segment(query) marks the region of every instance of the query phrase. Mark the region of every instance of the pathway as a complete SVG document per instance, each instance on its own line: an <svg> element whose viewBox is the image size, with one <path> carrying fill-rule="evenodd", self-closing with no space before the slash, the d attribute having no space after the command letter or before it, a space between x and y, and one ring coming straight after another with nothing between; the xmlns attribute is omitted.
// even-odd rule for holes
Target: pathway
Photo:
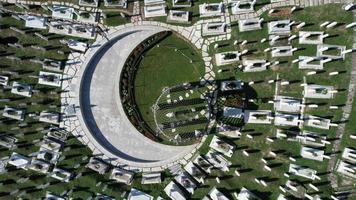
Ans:
<svg viewBox="0 0 356 200"><path fill-rule="evenodd" d="M328 178L331 183L332 188L334 189L338 189L338 185L337 176L333 173L335 165L338 159L338 155L337 152L341 151L340 146L343 135L345 131L345 127L346 123L342 123L338 125L336 132L336 138L339 138L333 143L333 147L332 149L335 154L332 155L330 160L328 164L328 171L330 172ZM352 105L354 98L356 90L356 52L352 52L352 65L350 81L348 91L347 99L346 104L343 108L343 112L341 120L343 122L347 122L348 119L352 110ZM354 29L353 38L353 49L356 49L356 28ZM356 21L356 9L355 11L354 9L353 14L354 21Z"/></svg>

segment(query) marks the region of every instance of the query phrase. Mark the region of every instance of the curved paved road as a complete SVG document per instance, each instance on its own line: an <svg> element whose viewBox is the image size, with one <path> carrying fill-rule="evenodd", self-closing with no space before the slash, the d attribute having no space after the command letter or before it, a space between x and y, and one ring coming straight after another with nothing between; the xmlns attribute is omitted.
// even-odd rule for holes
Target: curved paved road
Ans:
<svg viewBox="0 0 356 200"><path fill-rule="evenodd" d="M107 157L118 162L132 167L143 168L149 168L160 167L181 159L193 151L196 145L184 146L170 146L157 143L145 137L133 127L125 114L121 104L118 88L119 88L119 76L126 59L135 47L143 40L156 33L167 30L163 28L155 26L135 26L121 30L110 36L110 41L104 40L93 44L97 46L94 51L89 52L78 74L81 79L75 87L76 94L79 94L75 104L81 106L77 114L82 128L85 134L98 150Z"/></svg>

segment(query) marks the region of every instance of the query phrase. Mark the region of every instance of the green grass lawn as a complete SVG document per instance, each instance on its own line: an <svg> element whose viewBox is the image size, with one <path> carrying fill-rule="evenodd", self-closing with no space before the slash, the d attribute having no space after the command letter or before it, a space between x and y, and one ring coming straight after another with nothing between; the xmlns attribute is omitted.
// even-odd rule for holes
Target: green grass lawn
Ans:
<svg viewBox="0 0 356 200"><path fill-rule="evenodd" d="M287 178L283 176L283 173L288 171L289 163L288 156L299 156L300 144L296 142L288 142L284 140L276 140L272 143L266 142L266 137L275 137L275 129L274 125L260 125L248 124L243 127L243 134L248 133L255 136L253 140L249 139L244 136L240 139L233 141L238 148L249 149L258 149L258 151L249 157L244 156L239 149L230 160L234 166L229 173L225 174L217 171L214 172L212 178L208 180L206 185L198 189L193 197L199 199L205 194L214 186L220 187L224 191L230 195L234 192L238 192L240 188L245 187L255 192L265 199L276 199L280 191L278 186L286 183ZM245 49L253 49L253 53L247 56L250 59L265 59L270 62L279 61L284 61L286 62L263 72L244 73L236 69L240 63L213 68L217 75L216 80L237 79L245 82L254 81L265 81L251 86L257 98L272 98L275 90L275 84L267 84L267 80L275 79L278 73L281 80L295 81L295 83L288 86L284 86L280 87L279 94L298 98L302 98L303 87L298 86L303 82L303 78L309 70L300 70L297 65L290 62L302 55L307 55L311 56L316 54L316 47L312 45L300 45L296 39L292 43L293 47L301 48L292 57L278 58L271 58L270 53L263 52L264 49L270 46L267 42L260 44L261 38L268 38L267 24L263 24L263 29L259 31L247 32L239 32L237 25L232 24L232 39L229 41L218 42L220 48L214 49L215 43L211 44L209 50L211 55L221 52L230 51L241 51ZM309 100L306 102L319 103L324 103L319 108L307 109L305 113L325 117L330 117L334 121L341 120L342 109L334 110L327 108L331 105L341 105L345 103L350 75L351 63L351 56L347 55L345 61L336 61L324 65L325 72L312 76L307 76L307 82L325 85L331 85L338 89L346 89L346 91L341 91L331 100ZM296 12L288 18L297 22L306 21L310 24L302 30L321 31L319 24L325 21L334 21L347 24L352 22L352 14L342 11L341 7L337 5L330 5L308 8ZM331 44L346 45L347 48L351 48L352 42L352 30L344 30L336 28L329 30L321 30L334 36L325 40L324 43ZM284 150L277 156L278 157L268 162L277 166L270 172L263 170L263 164L260 159L264 157L268 157L267 154L270 150ZM317 170L322 173L326 171L328 161L319 162L298 158L296 164L304 165ZM327 180L327 176L325 173L321 175L321 181L313 181L320 189L320 197L328 197L332 192ZM270 187L264 187L253 182L255 177L267 177L274 181L269 183ZM336 129L324 130L309 128L304 129L326 134L328 138L334 138ZM256 102L258 109L273 109L272 105L262 100ZM235 168L238 169L250 169L245 173L241 173L241 177L236 177L233 172ZM232 42L236 40L240 42L246 40L251 42L244 46L238 45L234 46ZM331 78L327 74L333 71L344 71L346 72ZM345 137L348 137L354 128L351 122L347 127ZM273 20L282 19L281 17L275 18L269 16L265 13L263 16L266 22ZM220 174L224 180L221 184L217 184L213 176L219 176ZM353 141L350 139L344 138L343 146L350 146ZM332 144L325 148L326 153L331 153ZM307 181L305 179L291 175L291 179L296 179L302 181ZM298 34L298 31L294 29L291 34ZM219 68L224 71L218 73ZM353 114L350 120L353 120ZM308 192L314 192L309 189Z"/></svg>
<svg viewBox="0 0 356 200"><path fill-rule="evenodd" d="M135 96L138 108L142 115L144 120L146 121L153 130L156 130L156 126L153 120L153 113L151 108L161 94L164 87L170 87L179 85L185 83L195 83L199 82L204 73L204 64L198 52L188 43L176 35L173 34L162 40L158 45L153 47L145 53L143 58L139 66L135 79ZM172 95L172 99L180 96L184 96L185 92L180 94L175 92L170 95ZM199 97L199 95L193 95L189 98Z"/></svg>

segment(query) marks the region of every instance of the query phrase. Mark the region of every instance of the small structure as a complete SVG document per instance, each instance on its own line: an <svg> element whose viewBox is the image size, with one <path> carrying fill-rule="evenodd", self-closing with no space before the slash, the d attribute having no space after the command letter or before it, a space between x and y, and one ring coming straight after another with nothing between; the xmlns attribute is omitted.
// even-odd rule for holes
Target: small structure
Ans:
<svg viewBox="0 0 356 200"><path fill-rule="evenodd" d="M185 23L189 23L189 11L177 10L170 10L168 15L167 20L168 22Z"/></svg>
<svg viewBox="0 0 356 200"><path fill-rule="evenodd" d="M39 151L37 155L37 159L39 159L49 162L53 164L56 164L57 163L60 156L60 153L58 152L53 151L46 148L42 146L41 146Z"/></svg>
<svg viewBox="0 0 356 200"><path fill-rule="evenodd" d="M282 96L275 96L274 108L276 111L285 112L298 113L300 112L302 107L301 100L293 98L294 97Z"/></svg>
<svg viewBox="0 0 356 200"><path fill-rule="evenodd" d="M315 44L313 45L323 44L323 42L324 36L323 38L324 32L310 31L300 31L299 34L299 44Z"/></svg>
<svg viewBox="0 0 356 200"><path fill-rule="evenodd" d="M175 178L176 182L183 186L185 190L189 192L191 194L193 194L195 189L196 189L197 185L195 183L193 179L187 172L183 171L182 172L178 174Z"/></svg>
<svg viewBox="0 0 356 200"><path fill-rule="evenodd" d="M77 20L81 22L88 23L96 23L100 17L100 13L98 12L91 12L83 11L79 11L78 18Z"/></svg>
<svg viewBox="0 0 356 200"><path fill-rule="evenodd" d="M351 163L352 163L356 164L356 150L351 148L345 148L342 155L342 158Z"/></svg>
<svg viewBox="0 0 356 200"><path fill-rule="evenodd" d="M298 198L303 198L305 197L306 189L305 187L297 182L289 180L288 179L284 187L282 188L286 191L284 192L287 192Z"/></svg>
<svg viewBox="0 0 356 200"><path fill-rule="evenodd" d="M314 180L318 177L317 175L317 171L309 168L294 164L291 163L289 167L289 173L299 176L309 179Z"/></svg>
<svg viewBox="0 0 356 200"><path fill-rule="evenodd" d="M109 7L118 7L127 8L127 0L117 0L119 1L113 0L104 0L104 6Z"/></svg>
<svg viewBox="0 0 356 200"><path fill-rule="evenodd" d="M87 50L88 46L88 44L84 42L82 42L75 40L68 40L67 43L68 47L73 50L75 51L84 52Z"/></svg>
<svg viewBox="0 0 356 200"><path fill-rule="evenodd" d="M172 199L173 200L184 200L186 199L183 192L179 187L179 186L172 181L165 187L165 189L164 190L168 197Z"/></svg>
<svg viewBox="0 0 356 200"><path fill-rule="evenodd" d="M277 21L272 21L268 23L268 32L269 34L278 35L289 35L291 31L291 27L290 20L281 20Z"/></svg>
<svg viewBox="0 0 356 200"><path fill-rule="evenodd" d="M153 200L154 198L148 194L139 190L138 190L134 188L132 188L127 198L129 200Z"/></svg>
<svg viewBox="0 0 356 200"><path fill-rule="evenodd" d="M220 122L217 126L217 130L219 134L223 135L230 138L240 138L242 134L241 135L241 131L240 133L241 128L236 126L233 126L226 124ZM225 112L225 108L227 108L226 106L224 109L224 113ZM233 113L235 113L234 111ZM235 114L234 116L236 116ZM225 114L224 115L225 117Z"/></svg>
<svg viewBox="0 0 356 200"><path fill-rule="evenodd" d="M4 158L0 158L0 174L4 174L3 173L7 172L6 167L9 160L9 158L7 157L2 157Z"/></svg>
<svg viewBox="0 0 356 200"><path fill-rule="evenodd" d="M231 157L234 151L235 147L227 143L217 136L214 136L209 146L210 147L218 152L222 153L223 154L228 157Z"/></svg>
<svg viewBox="0 0 356 200"><path fill-rule="evenodd" d="M267 64L266 60L250 60L244 59L242 63L243 63L243 72L258 72L262 71L267 70L267 68L268 64Z"/></svg>
<svg viewBox="0 0 356 200"><path fill-rule="evenodd" d="M31 97L32 95L32 88L31 86L26 84L22 84L18 82L14 81L12 86L11 93L27 97Z"/></svg>
<svg viewBox="0 0 356 200"><path fill-rule="evenodd" d="M5 86L7 86L9 78L6 76L4 76L0 75L0 85Z"/></svg>
<svg viewBox="0 0 356 200"><path fill-rule="evenodd" d="M237 197L238 200L260 200L260 198L259 198L250 191L247 189L243 187L243 189L242 187Z"/></svg>
<svg viewBox="0 0 356 200"><path fill-rule="evenodd" d="M237 51L229 51L231 52L227 52L219 53L215 54L215 59L217 66L219 66L231 64L236 62L240 60L240 53Z"/></svg>
<svg viewBox="0 0 356 200"><path fill-rule="evenodd" d="M320 44L318 45L317 46L317 52L316 56L321 57L329 58L334 59L340 59L344 60L345 58L345 54L343 53L346 49L346 46L336 45Z"/></svg>
<svg viewBox="0 0 356 200"><path fill-rule="evenodd" d="M293 47L291 46L280 46L276 47L272 47L271 56L274 57L282 57L293 56Z"/></svg>
<svg viewBox="0 0 356 200"><path fill-rule="evenodd" d="M41 147L49 150L53 152L60 152L60 151L62 148L64 144L60 142L50 138L45 138L42 143Z"/></svg>
<svg viewBox="0 0 356 200"><path fill-rule="evenodd" d="M146 173L142 173L142 177L141 184L157 184L161 183L162 179L161 181L161 173L159 172L144 172Z"/></svg>
<svg viewBox="0 0 356 200"><path fill-rule="evenodd" d="M25 26L30 28L43 29L47 29L47 18L39 16L35 16L29 15L27 16L25 16Z"/></svg>
<svg viewBox="0 0 356 200"><path fill-rule="evenodd" d="M146 18L162 16L166 16L167 15L166 10L166 2L163 0L144 0L144 17Z"/></svg>
<svg viewBox="0 0 356 200"><path fill-rule="evenodd" d="M309 131L304 130L302 133L302 134L296 136L296 138L301 144L313 147L323 147L325 146L326 136L319 133L317 133Z"/></svg>
<svg viewBox="0 0 356 200"><path fill-rule="evenodd" d="M262 23L263 19L255 18L250 18L252 19L248 19L240 20L238 21L239 29L240 32L244 32L258 30L262 29Z"/></svg>
<svg viewBox="0 0 356 200"><path fill-rule="evenodd" d="M153 200L153 196L150 195L137 189L133 188L131 188L131 190L127 198L127 200Z"/></svg>
<svg viewBox="0 0 356 200"><path fill-rule="evenodd" d="M49 138L55 138L53 139L58 140L62 142L65 142L67 138L68 134L69 133L64 130L64 129L56 127L51 127L47 132L46 137Z"/></svg>
<svg viewBox="0 0 356 200"><path fill-rule="evenodd" d="M42 63L42 65L43 69L51 71L55 71L60 72L62 71L65 65L65 62L64 61L49 59L44 59ZM68 43L70 42L69 40Z"/></svg>
<svg viewBox="0 0 356 200"><path fill-rule="evenodd" d="M207 197L204 197L203 200L207 199L218 200L229 200L229 198L228 198L221 192L215 187L213 187L208 194Z"/></svg>
<svg viewBox="0 0 356 200"><path fill-rule="evenodd" d="M223 115L224 117L239 118L243 118L244 114L242 110L243 109L232 107L224 107L223 110Z"/></svg>
<svg viewBox="0 0 356 200"><path fill-rule="evenodd" d="M241 90L243 87L243 82L239 80L230 80L226 81L223 81L221 84L220 90L223 91L232 91Z"/></svg>
<svg viewBox="0 0 356 200"><path fill-rule="evenodd" d="M51 177L52 177L61 181L65 182L69 182L72 177L72 173L63 169L55 167L51 173Z"/></svg>
<svg viewBox="0 0 356 200"><path fill-rule="evenodd" d="M334 95L333 90L334 92L334 87L332 86L328 86L312 84L305 84L304 89L304 98L322 99L329 99L333 98Z"/></svg>
<svg viewBox="0 0 356 200"><path fill-rule="evenodd" d="M199 5L199 11L200 17L207 17L222 16L224 13L224 6L223 2L219 2L221 3L214 3L208 4L204 3Z"/></svg>
<svg viewBox="0 0 356 200"><path fill-rule="evenodd" d="M38 83L43 85L47 85L56 87L60 87L62 82L62 74L49 72L40 71L39 76Z"/></svg>
<svg viewBox="0 0 356 200"><path fill-rule="evenodd" d="M91 157L88 164L85 166L88 168L99 173L99 174L103 174L107 172L108 171L110 167L107 163L100 159L95 157Z"/></svg>
<svg viewBox="0 0 356 200"><path fill-rule="evenodd" d="M1 134L0 137L0 146L2 146L9 149L9 150L13 150L17 148L16 141L17 143L18 139L10 135L6 134Z"/></svg>
<svg viewBox="0 0 356 200"><path fill-rule="evenodd" d="M356 179L356 164L354 163L352 163L344 161L341 160L338 165L337 170L337 172L341 174L351 178Z"/></svg>
<svg viewBox="0 0 356 200"><path fill-rule="evenodd" d="M75 13L74 8L64 6L54 5L53 6L48 8L52 11L52 17L54 18L58 18L72 20L73 18Z"/></svg>
<svg viewBox="0 0 356 200"><path fill-rule="evenodd" d="M232 163L226 159L224 157L222 154L213 150L210 150L205 156L205 157L208 161L210 163L216 168L221 170L222 171L226 172L229 171L229 168Z"/></svg>
<svg viewBox="0 0 356 200"><path fill-rule="evenodd" d="M226 23L220 22L214 22L210 23L206 23L202 24L202 36L211 36L222 35L227 33L227 27Z"/></svg>
<svg viewBox="0 0 356 200"><path fill-rule="evenodd" d="M192 176L193 176L194 179L200 183L204 183L204 179L206 178L206 174L203 171L193 164L193 162L188 162L188 164L183 168Z"/></svg>
<svg viewBox="0 0 356 200"><path fill-rule="evenodd" d="M298 64L298 68L301 69L319 70L323 70L323 66L324 64L323 59L319 57L303 56L299 56L298 59L299 60Z"/></svg>
<svg viewBox="0 0 356 200"><path fill-rule="evenodd" d="M305 126L308 126L321 129L327 129L327 131L330 127L331 121L330 119L323 118L316 116L311 115L307 115L304 122Z"/></svg>
<svg viewBox="0 0 356 200"><path fill-rule="evenodd" d="M50 171L51 164L48 163L44 161L36 159L37 158L33 158L31 163L28 167L28 169L29 169L42 173L48 173L49 169Z"/></svg>
<svg viewBox="0 0 356 200"><path fill-rule="evenodd" d="M275 115L274 121L275 125L280 126L299 126L299 115L293 114L288 114L277 112Z"/></svg>
<svg viewBox="0 0 356 200"><path fill-rule="evenodd" d="M71 36L84 38L89 39L94 39L96 35L96 28L95 26L91 24L75 23L67 23L60 21L52 21L48 24L49 26L49 32L52 33Z"/></svg>
<svg viewBox="0 0 356 200"><path fill-rule="evenodd" d="M246 123L263 124L271 124L272 122L272 112L269 110L246 110L244 116L244 122Z"/></svg>
<svg viewBox="0 0 356 200"><path fill-rule="evenodd" d="M252 0L240 0L242 1L237 1L237 2L232 4L231 11L233 15L235 15L247 13L254 12L254 6L256 2L256 0L250 1Z"/></svg>
<svg viewBox="0 0 356 200"><path fill-rule="evenodd" d="M21 168L27 170L27 168L31 161L31 159L27 157L22 155L15 152L13 152L8 162L8 164L10 164L16 167L17 168Z"/></svg>
<svg viewBox="0 0 356 200"><path fill-rule="evenodd" d="M97 8L95 7L98 7L99 3L99 0L79 0L79 6L93 7Z"/></svg>
<svg viewBox="0 0 356 200"><path fill-rule="evenodd" d="M324 151L319 149L312 148L304 146L302 146L300 153L300 154L303 158L319 161L323 161L324 157Z"/></svg>
<svg viewBox="0 0 356 200"><path fill-rule="evenodd" d="M124 169L118 168L114 168L111 173L110 178L111 179L116 181L120 183L123 183L127 185L131 185L134 176L134 172L129 171Z"/></svg>
<svg viewBox="0 0 356 200"><path fill-rule="evenodd" d="M25 112L24 110L16 109L11 107L5 106L4 110L3 111L3 117L5 117L21 121L23 121L25 116Z"/></svg>
<svg viewBox="0 0 356 200"><path fill-rule="evenodd" d="M55 195L50 192L47 191L46 194L45 198L42 199L45 200L64 200L66 199L59 196Z"/></svg>
<svg viewBox="0 0 356 200"><path fill-rule="evenodd" d="M40 114L39 121L48 123L52 124L59 125L60 121L60 114L55 112L51 112L43 111Z"/></svg>
<svg viewBox="0 0 356 200"><path fill-rule="evenodd" d="M191 7L192 3L190 0L172 0L173 8L184 8Z"/></svg>
<svg viewBox="0 0 356 200"><path fill-rule="evenodd" d="M193 161L194 164L201 168L205 172L209 174L211 173L211 170L213 167L207 160L200 155L198 155Z"/></svg>

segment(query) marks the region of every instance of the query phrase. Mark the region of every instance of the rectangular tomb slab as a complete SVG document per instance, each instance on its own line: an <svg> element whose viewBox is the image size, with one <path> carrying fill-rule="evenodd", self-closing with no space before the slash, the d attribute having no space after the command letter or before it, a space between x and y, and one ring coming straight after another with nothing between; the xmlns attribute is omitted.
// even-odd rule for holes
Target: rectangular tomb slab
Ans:
<svg viewBox="0 0 356 200"><path fill-rule="evenodd" d="M272 47L271 54L272 57L282 57L293 56L293 50L292 46L280 46L276 47Z"/></svg>
<svg viewBox="0 0 356 200"><path fill-rule="evenodd" d="M189 13L188 11L174 10L170 10L168 16L167 21L171 22L184 23L189 23Z"/></svg>
<svg viewBox="0 0 356 200"><path fill-rule="evenodd" d="M244 119L245 123L260 124L271 124L272 122L272 112L269 110L246 110L245 112Z"/></svg>
<svg viewBox="0 0 356 200"><path fill-rule="evenodd" d="M254 8L256 1L256 0L251 1L249 0L241 0L243 1L239 1L232 3L231 11L233 15L236 15L241 14L254 12Z"/></svg>
<svg viewBox="0 0 356 200"><path fill-rule="evenodd" d="M38 83L43 85L47 85L56 87L60 87L62 82L62 74L49 72L40 71L39 76L39 78Z"/></svg>
<svg viewBox="0 0 356 200"><path fill-rule="evenodd" d="M53 7L49 7L49 8L52 12L52 17L54 18L69 19L69 20L73 19L75 12L74 8L63 6L54 5Z"/></svg>
<svg viewBox="0 0 356 200"><path fill-rule="evenodd" d="M231 64L236 62L240 60L240 53L237 51L231 51L227 52L219 53L215 54L215 59L217 66L219 66Z"/></svg>
<svg viewBox="0 0 356 200"><path fill-rule="evenodd" d="M222 16L224 13L225 6L224 6L223 2L219 2L221 3L214 3L208 4L204 3L199 5L199 11L200 17L207 17Z"/></svg>
<svg viewBox="0 0 356 200"><path fill-rule="evenodd" d="M312 128L327 129L327 131L330 127L331 121L330 119L322 118L317 116L307 115L305 119L305 126L314 127Z"/></svg>
<svg viewBox="0 0 356 200"><path fill-rule="evenodd" d="M312 160L321 161L323 161L324 157L324 151L319 149L312 148L304 146L302 146L300 153L300 155L304 158Z"/></svg>
<svg viewBox="0 0 356 200"><path fill-rule="evenodd" d="M289 167L289 173L302 177L313 180L315 180L317 172L318 171L309 168L294 164L291 163Z"/></svg>
<svg viewBox="0 0 356 200"><path fill-rule="evenodd" d="M25 111L23 110L18 109L6 106L5 107L3 111L3 117L5 117L21 121L23 121L25 116Z"/></svg>
<svg viewBox="0 0 356 200"><path fill-rule="evenodd" d="M221 84L221 86L220 90L223 91L228 91L241 90L243 86L243 82L239 80L227 80L229 81L223 81Z"/></svg>
<svg viewBox="0 0 356 200"><path fill-rule="evenodd" d="M287 112L295 113L299 113L302 107L301 100L293 98L294 97L282 96L275 96L275 99L274 108L276 111Z"/></svg>
<svg viewBox="0 0 356 200"><path fill-rule="evenodd" d="M240 32L245 32L249 31L258 30L262 29L262 23L263 19L257 18L253 18L249 19L241 20L238 21L239 29Z"/></svg>
<svg viewBox="0 0 356 200"><path fill-rule="evenodd" d="M243 63L243 72L258 72L262 71L267 70L267 68L268 64L267 64L266 60L250 60L244 59L242 63Z"/></svg>
<svg viewBox="0 0 356 200"><path fill-rule="evenodd" d="M43 29L47 29L47 18L39 16L35 16L29 15L25 17L25 26L31 28Z"/></svg>
<svg viewBox="0 0 356 200"><path fill-rule="evenodd" d="M340 59L344 60L345 58L345 54L343 53L342 52L346 50L346 46L337 45L319 44L321 45L317 45L317 52L316 56L321 57L335 59Z"/></svg>
<svg viewBox="0 0 356 200"><path fill-rule="evenodd" d="M32 95L32 86L25 84L24 84L17 82L13 82L12 88L11 91L12 94L15 94L27 97L31 97Z"/></svg>
<svg viewBox="0 0 356 200"><path fill-rule="evenodd" d="M274 121L275 125L280 126L298 126L299 124L299 115L293 114L287 114L276 112L275 116L275 120Z"/></svg>
<svg viewBox="0 0 356 200"><path fill-rule="evenodd" d="M191 7L192 4L190 0L172 0L173 8L182 8Z"/></svg>
<svg viewBox="0 0 356 200"><path fill-rule="evenodd" d="M318 57L304 56L300 56L297 58L301 61L298 62L298 68L301 69L319 70L323 70L323 63L322 58Z"/></svg>
<svg viewBox="0 0 356 200"><path fill-rule="evenodd" d="M167 15L165 2L164 4L160 4L146 5L144 7L144 17L147 18L163 16Z"/></svg>
<svg viewBox="0 0 356 200"><path fill-rule="evenodd" d="M323 39L324 32L320 31L300 31L299 34L299 44L315 44L315 45L319 44L323 44Z"/></svg>
<svg viewBox="0 0 356 200"><path fill-rule="evenodd" d="M227 27L226 23L220 22L216 22L212 23L208 23L202 24L202 36L210 36L223 35L227 33Z"/></svg>
<svg viewBox="0 0 356 200"><path fill-rule="evenodd" d="M171 181L164 189L165 192L170 199L179 200L185 200L186 198L183 191L180 188L175 182Z"/></svg>
<svg viewBox="0 0 356 200"><path fill-rule="evenodd" d="M351 178L356 179L356 164L344 161L340 161L340 163L338 165L337 172L343 175Z"/></svg>
<svg viewBox="0 0 356 200"><path fill-rule="evenodd" d="M335 94L331 91L335 90L333 86L329 86L312 84L306 84L304 87L304 98L322 99L332 99L334 95Z"/></svg>
<svg viewBox="0 0 356 200"><path fill-rule="evenodd" d="M272 21L268 23L268 32L269 34L280 35L286 35L290 34L291 30L290 20L281 20L277 21Z"/></svg>

